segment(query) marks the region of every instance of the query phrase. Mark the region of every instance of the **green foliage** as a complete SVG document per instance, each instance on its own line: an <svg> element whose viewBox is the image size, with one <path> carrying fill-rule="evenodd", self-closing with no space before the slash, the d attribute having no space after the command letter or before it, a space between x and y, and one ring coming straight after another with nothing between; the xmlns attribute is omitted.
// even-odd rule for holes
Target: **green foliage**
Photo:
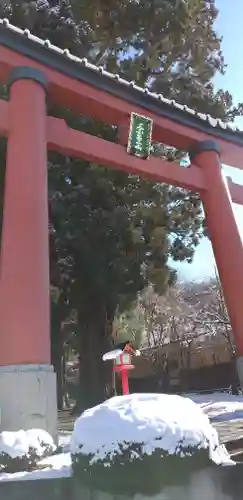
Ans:
<svg viewBox="0 0 243 500"><path fill-rule="evenodd" d="M215 0L113 0L85 0L72 3L74 11L78 19L86 20L89 27L89 38L92 42L93 49L91 53L92 60L98 64L104 64L109 71L122 73L127 78L135 81L142 85L149 85L156 91L183 104L188 104L199 112L208 112L213 116L228 120L242 113L242 104L235 107L232 104L232 96L226 91L220 90L215 93L212 80L217 71L224 73L225 65L221 47L222 39L215 30L214 24L218 14Z"/></svg>
<svg viewBox="0 0 243 500"><path fill-rule="evenodd" d="M113 324L113 337L115 344L119 342L125 341L128 339L132 341L134 346L138 349L141 345L143 340L145 327L144 316L143 310L137 304L128 310L121 314L118 313L115 318Z"/></svg>
<svg viewBox="0 0 243 500"><path fill-rule="evenodd" d="M2 2L0 9L0 13L1 17L6 17L15 25L23 29L28 29L34 34L44 39L49 39L54 44L62 48L67 48L75 53L80 53L84 38L82 23L77 24L74 19L71 5L69 0L63 0L57 1L49 0L13 0L5 4Z"/></svg>
<svg viewBox="0 0 243 500"><path fill-rule="evenodd" d="M190 479L190 474L211 465L208 454L208 450L193 446L183 446L183 441L178 447L175 454L169 454L167 450L157 448L150 454L144 453L143 446L139 443L119 443L117 452L112 452L112 457L107 454L104 459L95 460L93 455L82 454L82 448L78 454L72 456L72 465L75 478L88 486L100 491L114 495L118 494L130 497L139 494L149 497L161 494L169 487L182 487L189 483Z"/></svg>
<svg viewBox="0 0 243 500"><path fill-rule="evenodd" d="M91 297L95 293L101 296L116 308L125 296L134 299L137 293L149 282L153 282L162 294L167 286L173 281L174 275L167 265L168 256L172 255L175 260L191 260L200 229L201 215L200 203L196 196L187 195L179 189L170 188L121 173L114 172L95 165L90 166L79 160L70 160L65 173L67 182L60 178L60 191L52 206L52 218L62 253L73 268L72 296L73 304L77 307L87 296ZM50 168L50 186L52 183L52 173L56 174L57 168ZM76 292L79 282L86 295ZM54 186L58 189L56 177Z"/></svg>
<svg viewBox="0 0 243 500"><path fill-rule="evenodd" d="M36 454L35 450L30 450L29 454L19 457L12 457L4 452L0 456L0 472L12 474L17 472L26 471L30 471L38 469L38 461L41 459Z"/></svg>
<svg viewBox="0 0 243 500"><path fill-rule="evenodd" d="M39 464L40 460L47 457L52 456L58 452L53 450L53 447L49 446L44 443L43 445L44 447L43 452L41 455L36 448L30 446L28 451L25 455L13 457L7 453L0 453L0 474L1 472L12 474L18 472L24 472L43 469L44 467Z"/></svg>

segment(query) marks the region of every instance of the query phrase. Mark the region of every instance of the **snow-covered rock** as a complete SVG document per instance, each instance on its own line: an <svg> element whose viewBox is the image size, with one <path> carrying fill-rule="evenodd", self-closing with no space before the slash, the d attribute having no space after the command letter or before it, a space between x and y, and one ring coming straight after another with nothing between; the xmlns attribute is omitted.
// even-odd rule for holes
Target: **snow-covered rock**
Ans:
<svg viewBox="0 0 243 500"><path fill-rule="evenodd" d="M168 476L168 469L173 481L176 466L180 463L177 475L190 461L190 467L194 467L197 462L206 466L212 461L218 465L232 463L225 448L219 445L217 431L213 428L208 419L199 406L189 399L174 395L154 394L134 394L129 396L118 396L84 412L75 423L74 429L71 440L71 450L74 472L83 479L89 478L100 488L113 491L117 488L121 493L121 485L134 483L133 492L137 491L139 481L153 484L153 494L155 485L161 484Z"/></svg>
<svg viewBox="0 0 243 500"><path fill-rule="evenodd" d="M0 471L14 472L20 470L27 470L33 468L37 462L41 458L52 454L56 451L56 447L52 438L46 431L39 429L30 429L25 431L21 430L15 432L7 431L0 433Z"/></svg>

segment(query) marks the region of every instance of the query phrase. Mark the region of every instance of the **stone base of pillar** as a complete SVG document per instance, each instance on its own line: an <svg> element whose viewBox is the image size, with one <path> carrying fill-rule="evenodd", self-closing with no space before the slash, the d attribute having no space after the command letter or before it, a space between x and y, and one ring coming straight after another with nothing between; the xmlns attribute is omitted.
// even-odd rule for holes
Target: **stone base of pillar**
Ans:
<svg viewBox="0 0 243 500"><path fill-rule="evenodd" d="M51 365L16 365L0 366L0 431L14 431L22 429L25 430L32 428L39 428L45 430L57 441L57 409L56 386L56 375Z"/></svg>
<svg viewBox="0 0 243 500"><path fill-rule="evenodd" d="M243 390L243 356L239 356L236 360L236 366L237 370L238 378L242 392Z"/></svg>

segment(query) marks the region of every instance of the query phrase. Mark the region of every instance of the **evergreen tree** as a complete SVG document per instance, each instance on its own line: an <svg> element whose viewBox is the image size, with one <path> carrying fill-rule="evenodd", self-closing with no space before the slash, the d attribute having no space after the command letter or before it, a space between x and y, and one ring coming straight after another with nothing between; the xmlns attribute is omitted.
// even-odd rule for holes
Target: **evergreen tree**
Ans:
<svg viewBox="0 0 243 500"><path fill-rule="evenodd" d="M189 193L183 189L155 183L80 160L62 157L52 153L49 157L49 191L53 232L52 237L57 251L51 253L51 265L60 271L52 276L53 285L58 284L66 295L69 306L77 310L79 347L81 357L80 374L80 391L83 406L92 405L110 394L110 370L101 360L102 353L110 346L113 320L117 309L121 310L135 298L137 293L151 282L161 294L176 279L175 272L168 267L168 257L191 262L195 247L203 233L201 205L197 193ZM108 0L56 1L38 0L28 2L12 1L2 9L1 15L9 18L11 22L23 28L27 27L35 34L43 38L48 38L57 45L68 48L81 57L85 56L95 63L104 65L107 70L121 74L125 78L134 80L142 86L146 85L168 97L224 120L229 120L241 112L241 107L233 108L232 97L228 92L214 91L212 79L217 71L223 73L225 66L220 46L221 40L213 28L217 13L214 0ZM69 125L112 141L116 141L117 130L85 117L75 116L66 110L54 110L56 114L65 118ZM169 158L180 157L181 152L170 152ZM157 154L165 154L163 147L157 145Z"/></svg>

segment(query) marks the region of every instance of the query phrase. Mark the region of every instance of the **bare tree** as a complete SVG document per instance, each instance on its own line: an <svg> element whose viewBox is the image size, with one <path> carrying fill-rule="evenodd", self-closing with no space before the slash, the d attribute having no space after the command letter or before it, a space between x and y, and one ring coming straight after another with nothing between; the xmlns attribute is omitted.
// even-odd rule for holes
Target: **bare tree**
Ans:
<svg viewBox="0 0 243 500"><path fill-rule="evenodd" d="M184 364L183 357L186 348L187 350L187 362L189 368L190 364L190 349L194 339L198 336L195 320L196 314L194 306L187 302L184 297L184 285L179 284L170 288L165 295L161 297L155 293L151 286L140 296L140 305L144 312L144 347L147 347L143 354L151 359L153 365L154 371L161 374L177 368L173 366L175 363L175 357L171 356L171 351L175 348L177 355L182 358L182 364ZM179 367L180 364L176 363Z"/></svg>
<svg viewBox="0 0 243 500"><path fill-rule="evenodd" d="M224 298L221 282L216 272L214 277L208 281L195 284L191 284L188 290L186 300L193 301L196 313L195 323L198 331L201 329L207 332L207 336L213 340L214 340L215 344L220 342L220 338L224 340L231 352L232 357L235 356L236 349L227 309Z"/></svg>
<svg viewBox="0 0 243 500"><path fill-rule="evenodd" d="M180 361L178 365L190 370L192 354L203 346L211 348L224 340L229 347L233 356L235 352L235 348L231 332L230 324L219 279L215 277L207 282L187 283L180 283L168 289L164 296L160 296L156 293L151 285L139 295L133 310L119 317L116 323L116 329L115 333L118 338L128 338L137 339L136 344L143 348L143 356L149 358L153 366L154 372L162 374L170 371L175 360ZM172 355L173 350L176 354Z"/></svg>

